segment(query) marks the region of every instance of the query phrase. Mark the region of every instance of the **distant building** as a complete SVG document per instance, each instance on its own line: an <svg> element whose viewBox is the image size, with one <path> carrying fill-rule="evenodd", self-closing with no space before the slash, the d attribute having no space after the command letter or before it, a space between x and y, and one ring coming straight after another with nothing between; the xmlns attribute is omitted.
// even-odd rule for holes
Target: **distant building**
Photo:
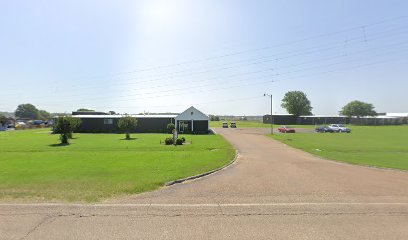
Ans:
<svg viewBox="0 0 408 240"><path fill-rule="evenodd" d="M271 115L264 115L263 118L263 123L267 123L269 124L273 122L274 124L281 125L290 125L297 124L297 117L291 114L274 114L271 118Z"/></svg>
<svg viewBox="0 0 408 240"><path fill-rule="evenodd" d="M117 125L120 118L126 116L130 116L137 118L138 122L137 126L134 130L134 132L147 133L163 133L167 131L167 125L171 123L175 124L176 129L181 133L208 133L209 129L209 117L194 107L191 107L180 114L146 115L109 115L105 113L101 114L101 112L85 112L88 114L77 114L82 112L73 112L72 117L81 119L81 124L76 132L85 133L112 133L121 132Z"/></svg>
<svg viewBox="0 0 408 240"><path fill-rule="evenodd" d="M352 117L333 115L318 115L302 116L296 117L290 114L279 114L273 115L273 123L280 125L291 125L295 124L304 125L316 125L339 124L343 124L366 125L396 125L407 124L408 120L408 113L385 113L387 114L371 117L372 116L364 117ZM271 123L271 119L272 119L270 115L264 115L263 119L263 123Z"/></svg>
<svg viewBox="0 0 408 240"><path fill-rule="evenodd" d="M387 116L376 116L358 117L354 117L350 118L350 123L356 125L368 125L366 126L372 125L376 126L383 125L399 125L406 124L407 122L407 118L403 117L399 117L389 116L385 115Z"/></svg>
<svg viewBox="0 0 408 240"><path fill-rule="evenodd" d="M347 124L351 122L347 116L329 115L314 115L312 116L299 116L297 122L301 125L316 125L335 124Z"/></svg>

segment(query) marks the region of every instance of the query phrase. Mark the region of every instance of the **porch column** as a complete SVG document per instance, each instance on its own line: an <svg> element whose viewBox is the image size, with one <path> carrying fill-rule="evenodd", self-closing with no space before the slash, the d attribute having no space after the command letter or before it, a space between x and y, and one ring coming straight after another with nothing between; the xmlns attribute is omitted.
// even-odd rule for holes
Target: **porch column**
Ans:
<svg viewBox="0 0 408 240"><path fill-rule="evenodd" d="M194 120L190 120L192 121L191 130L193 133L194 131Z"/></svg>

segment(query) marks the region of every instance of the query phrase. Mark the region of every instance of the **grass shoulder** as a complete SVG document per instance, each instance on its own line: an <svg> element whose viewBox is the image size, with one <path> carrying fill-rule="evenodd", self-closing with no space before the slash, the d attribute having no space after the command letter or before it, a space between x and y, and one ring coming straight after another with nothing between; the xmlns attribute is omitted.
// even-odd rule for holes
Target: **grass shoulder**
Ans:
<svg viewBox="0 0 408 240"><path fill-rule="evenodd" d="M221 135L179 135L185 137L189 143L181 146L167 146L160 143L170 134L132 134L132 140L123 140L123 134L75 134L69 145L59 145L58 135L51 135L48 130L37 130L0 132L0 200L45 201L75 201L94 202L111 197L154 190L162 186L167 182L206 172L223 166L231 162L235 155L235 150Z"/></svg>
<svg viewBox="0 0 408 240"><path fill-rule="evenodd" d="M340 133L316 133L276 134L271 137L288 145L328 159L361 165L408 170L408 126L405 125L401 126L352 126L352 134Z"/></svg>

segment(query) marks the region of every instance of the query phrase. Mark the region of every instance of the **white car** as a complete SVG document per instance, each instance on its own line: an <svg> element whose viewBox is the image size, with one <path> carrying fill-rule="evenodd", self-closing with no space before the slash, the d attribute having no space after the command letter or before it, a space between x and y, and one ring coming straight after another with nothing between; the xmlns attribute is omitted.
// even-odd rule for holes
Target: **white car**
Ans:
<svg viewBox="0 0 408 240"><path fill-rule="evenodd" d="M350 133L351 131L351 129L342 124L329 124L331 125L327 126L335 132L343 132Z"/></svg>

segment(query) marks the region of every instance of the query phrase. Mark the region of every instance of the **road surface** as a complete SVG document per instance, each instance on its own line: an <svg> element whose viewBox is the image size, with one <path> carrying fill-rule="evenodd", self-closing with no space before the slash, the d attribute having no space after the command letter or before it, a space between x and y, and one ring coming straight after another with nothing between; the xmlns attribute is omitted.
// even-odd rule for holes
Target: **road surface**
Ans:
<svg viewBox="0 0 408 240"><path fill-rule="evenodd" d="M170 187L165 187L157 191L116 199L93 205L83 204L44 203L38 204L22 204L6 203L0 204L0 239L408 239L408 172L378 169L339 163L322 159L284 145L265 136L265 130L257 129L216 129L238 149L239 156L235 164L222 171L200 179Z"/></svg>

